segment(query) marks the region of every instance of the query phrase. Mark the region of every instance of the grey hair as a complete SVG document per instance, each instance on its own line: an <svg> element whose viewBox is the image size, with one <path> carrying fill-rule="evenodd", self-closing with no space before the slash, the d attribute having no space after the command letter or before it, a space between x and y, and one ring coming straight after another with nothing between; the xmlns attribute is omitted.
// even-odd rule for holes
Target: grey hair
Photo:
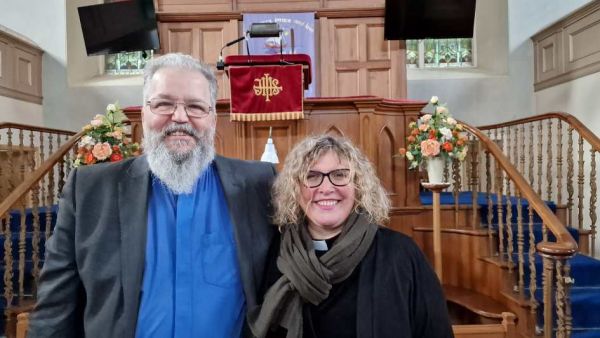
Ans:
<svg viewBox="0 0 600 338"><path fill-rule="evenodd" d="M152 59L146 63L144 70L143 101L145 103L148 99L150 83L155 73L162 68L173 68L194 71L201 73L206 78L209 83L209 87L211 98L211 107L215 108L217 97L217 80L210 66L192 57L192 56L180 53L170 53Z"/></svg>
<svg viewBox="0 0 600 338"><path fill-rule="evenodd" d="M305 215L299 203L300 195L300 187L303 183L311 167L325 154L331 151L337 155L340 160L347 160L350 167L352 178L352 184L356 192L354 209L365 214L371 222L381 224L389 219L388 213L390 208L390 202L371 163L362 152L347 139L328 135L309 136L298 143L286 157L283 169L278 175L273 186L274 223L279 226L284 226L290 224L297 224Z"/></svg>

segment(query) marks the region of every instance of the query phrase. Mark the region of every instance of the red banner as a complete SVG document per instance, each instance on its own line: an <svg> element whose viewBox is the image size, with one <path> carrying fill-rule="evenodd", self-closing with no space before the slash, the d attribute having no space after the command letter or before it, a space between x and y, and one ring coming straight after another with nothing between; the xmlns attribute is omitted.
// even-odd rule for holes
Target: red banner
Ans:
<svg viewBox="0 0 600 338"><path fill-rule="evenodd" d="M229 66L229 72L231 99L231 121L261 121L295 119L303 119L303 78L302 65L288 65L282 66Z"/></svg>

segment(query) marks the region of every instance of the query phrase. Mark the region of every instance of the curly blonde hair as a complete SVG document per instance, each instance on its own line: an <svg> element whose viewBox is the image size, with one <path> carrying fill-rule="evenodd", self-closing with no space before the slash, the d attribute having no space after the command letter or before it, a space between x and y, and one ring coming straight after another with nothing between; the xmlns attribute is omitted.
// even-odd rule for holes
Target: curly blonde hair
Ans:
<svg viewBox="0 0 600 338"><path fill-rule="evenodd" d="M390 206L390 202L385 191L380 182L370 161L348 139L329 135L319 135L308 137L298 143L286 157L283 170L278 174L273 186L274 223L279 226L299 223L305 216L299 202L301 191L301 187L310 169L322 156L331 151L335 153L341 160L347 160L351 170L352 184L355 190L355 199L354 210L359 211L367 216L371 222L379 224L386 222L389 218L388 214Z"/></svg>

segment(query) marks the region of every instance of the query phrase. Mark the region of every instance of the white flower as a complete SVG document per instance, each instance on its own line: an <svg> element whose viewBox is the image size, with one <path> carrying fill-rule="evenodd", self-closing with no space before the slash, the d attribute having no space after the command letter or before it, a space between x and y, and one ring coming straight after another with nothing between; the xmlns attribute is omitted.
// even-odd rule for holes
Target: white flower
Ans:
<svg viewBox="0 0 600 338"><path fill-rule="evenodd" d="M445 127L443 127L439 129L439 132L443 135L444 139L449 140L453 139L452 138L452 132L449 128Z"/></svg>
<svg viewBox="0 0 600 338"><path fill-rule="evenodd" d="M106 111L113 111L113 112L117 110L116 106L113 104L108 104L106 108Z"/></svg>
<svg viewBox="0 0 600 338"><path fill-rule="evenodd" d="M410 161L412 161L414 158L413 154L410 152L406 152L406 158Z"/></svg>
<svg viewBox="0 0 600 338"><path fill-rule="evenodd" d="M84 147L89 145L92 146L95 144L95 140L90 136L86 136L88 135L82 137L79 143L80 147Z"/></svg>
<svg viewBox="0 0 600 338"><path fill-rule="evenodd" d="M432 96L430 100L430 103L435 105L436 104L438 103L438 97L436 96Z"/></svg>
<svg viewBox="0 0 600 338"><path fill-rule="evenodd" d="M448 114L448 109L445 107L441 106L437 106L436 109L436 114Z"/></svg>
<svg viewBox="0 0 600 338"><path fill-rule="evenodd" d="M89 123L94 127L98 127L102 125L103 123L102 119L94 119Z"/></svg>
<svg viewBox="0 0 600 338"><path fill-rule="evenodd" d="M452 117L448 117L446 121L448 124L452 126L456 125L457 121L453 118Z"/></svg>

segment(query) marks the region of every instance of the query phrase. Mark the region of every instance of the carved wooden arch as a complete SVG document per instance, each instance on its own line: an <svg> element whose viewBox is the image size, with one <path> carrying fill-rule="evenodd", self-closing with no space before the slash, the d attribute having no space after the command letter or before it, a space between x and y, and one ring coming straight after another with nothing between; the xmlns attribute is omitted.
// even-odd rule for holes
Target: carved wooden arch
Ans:
<svg viewBox="0 0 600 338"><path fill-rule="evenodd" d="M325 134L332 135L332 136L345 137L344 133L338 128L336 126L332 125L331 125L326 129Z"/></svg>
<svg viewBox="0 0 600 338"><path fill-rule="evenodd" d="M377 173L384 187L389 193L393 195L397 194L397 184L395 172L396 172L394 157L396 145L394 134L388 125L384 125L379 131L376 140L377 145L376 148L376 167Z"/></svg>

